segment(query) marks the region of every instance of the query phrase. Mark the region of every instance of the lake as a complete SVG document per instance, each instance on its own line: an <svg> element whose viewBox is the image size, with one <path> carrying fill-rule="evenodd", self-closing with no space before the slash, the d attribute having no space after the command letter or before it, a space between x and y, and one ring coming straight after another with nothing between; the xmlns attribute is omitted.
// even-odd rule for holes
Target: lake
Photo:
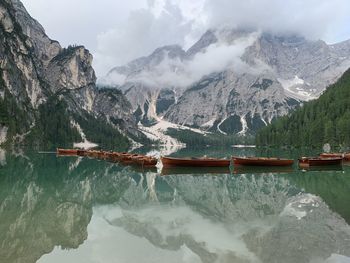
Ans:
<svg viewBox="0 0 350 263"><path fill-rule="evenodd" d="M10 263L53 262L77 263L116 262L130 263L183 262L223 263L234 262L298 262L350 262L350 166L336 167L326 170L301 171L295 167L288 169L208 169L154 169L144 170L93 159L76 157L58 157L54 154L41 154L31 151L11 153L0 150L0 262ZM216 156L220 157L234 155L276 155L295 158L309 152L277 152L254 149L206 149L201 150L183 149L174 156Z"/></svg>

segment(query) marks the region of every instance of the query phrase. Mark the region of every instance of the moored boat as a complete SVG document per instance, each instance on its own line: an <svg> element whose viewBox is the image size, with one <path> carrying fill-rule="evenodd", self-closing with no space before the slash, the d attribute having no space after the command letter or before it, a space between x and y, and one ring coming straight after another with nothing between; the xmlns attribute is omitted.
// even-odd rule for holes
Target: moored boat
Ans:
<svg viewBox="0 0 350 263"><path fill-rule="evenodd" d="M94 150L91 150L87 151L87 156L93 158L97 158L99 153L99 151Z"/></svg>
<svg viewBox="0 0 350 263"><path fill-rule="evenodd" d="M234 165L237 166L237 165L248 166L289 166L293 165L294 161L295 160L289 159L276 158L260 157L232 157Z"/></svg>
<svg viewBox="0 0 350 263"><path fill-rule="evenodd" d="M185 167L183 166L190 167L229 167L230 165L230 160L228 159L224 159L210 158L206 157L198 158L191 157L185 158L165 157L161 157L161 159L163 166L168 167L175 167L180 166Z"/></svg>
<svg viewBox="0 0 350 263"><path fill-rule="evenodd" d="M318 166L337 165L341 165L343 160L343 157L327 157L329 158L321 157L303 157L299 159L299 166L301 167Z"/></svg>
<svg viewBox="0 0 350 263"><path fill-rule="evenodd" d="M57 148L57 154L60 155L77 155L78 150L76 149L63 149Z"/></svg>
<svg viewBox="0 0 350 263"><path fill-rule="evenodd" d="M158 161L158 159L153 157L141 155L137 156L134 156L132 157L133 161L135 164L147 167L156 166Z"/></svg>
<svg viewBox="0 0 350 263"><path fill-rule="evenodd" d="M87 151L85 150L80 149L82 150L77 150L77 155L80 156L86 156L87 155Z"/></svg>
<svg viewBox="0 0 350 263"><path fill-rule="evenodd" d="M120 157L119 161L125 165L131 164L135 163L135 158L140 155L137 154L123 153L120 156Z"/></svg>
<svg viewBox="0 0 350 263"><path fill-rule="evenodd" d="M350 153L322 153L321 152L320 157L325 158L335 158L339 157L343 158L344 161L350 161Z"/></svg>
<svg viewBox="0 0 350 263"><path fill-rule="evenodd" d="M98 150L97 157L99 159L105 159L105 155L107 153L101 150L99 152Z"/></svg>

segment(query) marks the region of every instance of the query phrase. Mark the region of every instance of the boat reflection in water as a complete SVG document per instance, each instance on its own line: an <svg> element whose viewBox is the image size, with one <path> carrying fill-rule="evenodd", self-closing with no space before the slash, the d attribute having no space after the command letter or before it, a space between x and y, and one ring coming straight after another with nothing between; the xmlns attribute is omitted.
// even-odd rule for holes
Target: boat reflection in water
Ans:
<svg viewBox="0 0 350 263"><path fill-rule="evenodd" d="M311 166L299 167L300 170L304 172L311 171L343 171L343 166L341 165L330 165L328 166Z"/></svg>
<svg viewBox="0 0 350 263"><path fill-rule="evenodd" d="M233 173L236 174L253 174L272 173L276 173L274 174L283 173L292 173L293 171L293 167L291 166L245 166L237 165L233 167Z"/></svg>
<svg viewBox="0 0 350 263"><path fill-rule="evenodd" d="M184 174L193 175L199 175L210 174L214 175L227 174L231 174L230 167L165 167L163 166L161 171L161 175L186 175Z"/></svg>
<svg viewBox="0 0 350 263"><path fill-rule="evenodd" d="M0 262L12 263L93 262L185 263L238 262L256 263L279 262L287 263L304 262L347 262L350 258L350 194L350 167L344 167L344 173L335 172L311 173L304 174L297 170L287 175L277 175L273 172L263 176L255 175L260 169L242 176L231 176L228 169L206 168L190 168L163 170L169 176L159 176L155 172L136 171L131 167L87 158L73 157L57 158L53 155L2 156L0 150L0 241Z"/></svg>
<svg viewBox="0 0 350 263"><path fill-rule="evenodd" d="M129 166L131 171L138 173L146 173L150 172L153 173L157 173L157 167L150 167L144 166L146 167L131 165Z"/></svg>

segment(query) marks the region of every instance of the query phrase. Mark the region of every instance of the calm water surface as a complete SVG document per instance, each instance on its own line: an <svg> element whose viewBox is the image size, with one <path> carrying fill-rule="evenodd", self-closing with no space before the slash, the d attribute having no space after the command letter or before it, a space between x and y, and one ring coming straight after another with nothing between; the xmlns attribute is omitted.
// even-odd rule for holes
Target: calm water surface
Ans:
<svg viewBox="0 0 350 263"><path fill-rule="evenodd" d="M223 263L234 262L296 262L350 262L350 165L329 170L301 171L296 168L278 170L244 169L213 169L139 170L93 159L72 157L57 157L53 154L24 153L10 154L0 150L0 262L13 263L50 262L99 263L118 262L122 263L185 262ZM199 156L205 154L209 156L231 156L232 150L207 150L203 151L186 150L179 152L178 156ZM275 153L250 150L235 150L235 154L248 155L271 155ZM305 153L283 152L278 155L295 157Z"/></svg>

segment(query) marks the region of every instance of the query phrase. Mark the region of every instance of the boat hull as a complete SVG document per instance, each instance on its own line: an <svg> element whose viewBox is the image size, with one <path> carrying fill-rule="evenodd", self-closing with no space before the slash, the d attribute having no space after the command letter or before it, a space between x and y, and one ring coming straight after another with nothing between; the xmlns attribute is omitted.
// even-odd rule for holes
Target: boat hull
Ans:
<svg viewBox="0 0 350 263"><path fill-rule="evenodd" d="M156 166L158 161L156 158L148 157L140 156L142 157L133 157L132 159L135 164L143 166L148 167Z"/></svg>
<svg viewBox="0 0 350 263"><path fill-rule="evenodd" d="M230 165L230 160L225 159L197 158L199 159L193 158L181 158L165 157L161 157L161 160L164 167L229 167Z"/></svg>
<svg viewBox="0 0 350 263"><path fill-rule="evenodd" d="M78 154L78 150L74 149L57 149L57 154L60 155L67 155L74 156Z"/></svg>
<svg viewBox="0 0 350 263"><path fill-rule="evenodd" d="M82 157L87 156L87 154L86 150L78 150L77 153L77 155Z"/></svg>
<svg viewBox="0 0 350 263"><path fill-rule="evenodd" d="M294 161L294 160L289 159L269 158L247 158L237 157L233 157L233 161L234 165L239 166L289 166L293 165Z"/></svg>
<svg viewBox="0 0 350 263"><path fill-rule="evenodd" d="M343 160L349 162L350 160L350 153L323 153L319 155L321 156L319 157L324 158L343 158Z"/></svg>

